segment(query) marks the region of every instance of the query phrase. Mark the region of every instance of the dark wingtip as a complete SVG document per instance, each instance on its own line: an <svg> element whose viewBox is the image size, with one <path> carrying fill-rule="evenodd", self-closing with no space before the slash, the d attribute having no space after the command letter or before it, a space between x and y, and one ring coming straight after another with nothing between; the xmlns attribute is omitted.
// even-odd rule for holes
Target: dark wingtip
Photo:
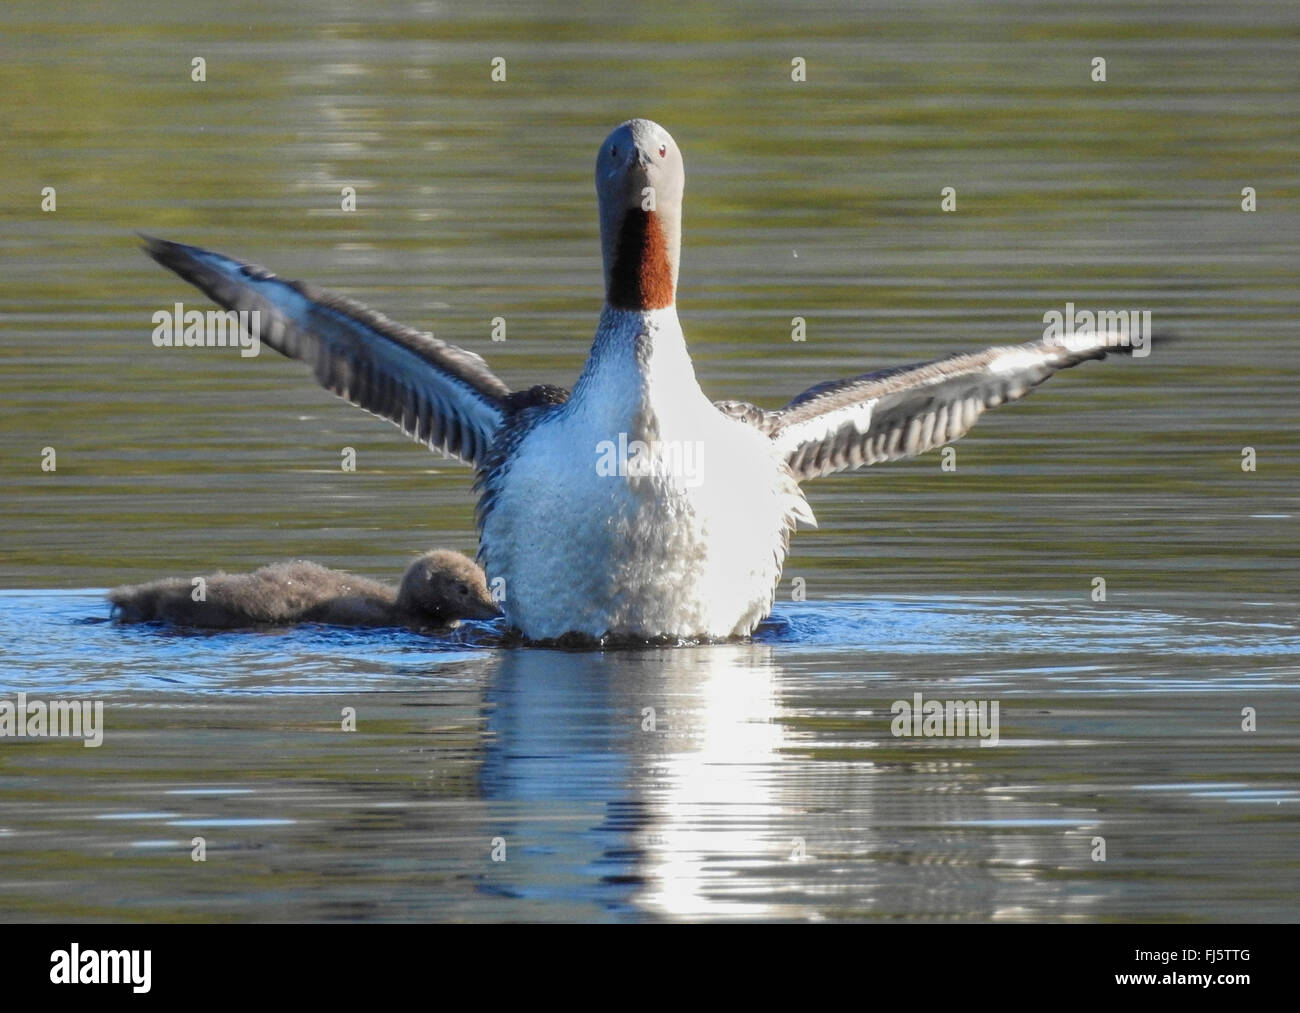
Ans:
<svg viewBox="0 0 1300 1013"><path fill-rule="evenodd" d="M1155 349L1167 350L1170 346L1178 344L1186 340L1186 336L1178 332L1154 331L1148 339L1143 354L1138 355L1138 346L1128 346L1105 350L1109 352L1116 352L1128 358L1145 358Z"/></svg>
<svg viewBox="0 0 1300 1013"><path fill-rule="evenodd" d="M142 251L157 263L196 287L221 305L228 305L222 297L213 275L205 263L206 251L200 248L152 236L142 233L137 233L143 241Z"/></svg>
<svg viewBox="0 0 1300 1013"><path fill-rule="evenodd" d="M180 244L144 233L137 231L136 235L142 240L141 248L144 253L163 266L172 267L176 261L180 252L188 248Z"/></svg>

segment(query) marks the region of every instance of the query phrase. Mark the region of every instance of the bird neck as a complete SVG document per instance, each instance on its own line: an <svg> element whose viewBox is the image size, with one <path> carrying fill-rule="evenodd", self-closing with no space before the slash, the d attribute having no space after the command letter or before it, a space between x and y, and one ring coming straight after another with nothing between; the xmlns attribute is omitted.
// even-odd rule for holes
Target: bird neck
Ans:
<svg viewBox="0 0 1300 1013"><path fill-rule="evenodd" d="M624 211L620 221L602 230L607 304L614 309L641 311L667 308L674 305L680 245L680 225L676 218L656 210L633 208Z"/></svg>
<svg viewBox="0 0 1300 1013"><path fill-rule="evenodd" d="M699 387L674 305L648 310L621 309L608 303L603 311L593 347L566 410L586 417L594 428L602 432L625 432L635 439L654 439L664 417L691 413L697 404L708 403Z"/></svg>

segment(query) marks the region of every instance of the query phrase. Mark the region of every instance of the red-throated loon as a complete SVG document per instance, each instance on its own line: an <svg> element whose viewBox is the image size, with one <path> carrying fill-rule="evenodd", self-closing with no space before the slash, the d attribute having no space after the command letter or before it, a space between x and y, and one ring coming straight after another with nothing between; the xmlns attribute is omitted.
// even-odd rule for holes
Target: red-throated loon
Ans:
<svg viewBox="0 0 1300 1013"><path fill-rule="evenodd" d="M480 558L490 579L504 578L504 612L510 624L532 640L583 637L700 639L748 635L771 609L790 535L797 522L816 524L798 483L839 471L913 456L962 437L985 410L1021 397L1056 371L1122 348L1107 334L1073 334L878 371L814 386L777 410L709 399L699 387L675 309L684 173L681 152L668 132L650 120L634 119L617 126L598 150L596 173L606 298L590 355L572 393L546 385L512 393L479 356L394 322L352 301L206 250L146 237L146 252L231 311L261 311L261 340L288 357L306 361L326 389L399 426L412 438L469 462L478 471Z"/></svg>
<svg viewBox="0 0 1300 1013"><path fill-rule="evenodd" d="M194 582L188 578L169 578L139 585L119 587L107 593L115 618L124 623L161 621L188 626L225 629L310 622L346 626L408 626L422 629L452 626L460 619L490 619L500 614L480 568L463 555L446 549L423 553L409 565L398 588L305 561L278 562L247 574L215 574L204 578L204 594L196 601Z"/></svg>

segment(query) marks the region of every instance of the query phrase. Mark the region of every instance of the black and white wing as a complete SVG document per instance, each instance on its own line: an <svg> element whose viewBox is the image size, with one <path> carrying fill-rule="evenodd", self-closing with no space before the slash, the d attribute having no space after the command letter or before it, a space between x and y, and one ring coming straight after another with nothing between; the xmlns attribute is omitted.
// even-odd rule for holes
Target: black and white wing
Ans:
<svg viewBox="0 0 1300 1013"><path fill-rule="evenodd" d="M1020 398L1059 370L1114 352L1127 354L1133 351L1122 336L1088 332L951 356L924 363L890 368L814 386L777 411L765 411L743 402L719 402L719 409L766 432L781 451L798 481L868 465L911 457L961 438L986 410Z"/></svg>
<svg viewBox="0 0 1300 1013"><path fill-rule="evenodd" d="M260 340L282 354L308 364L323 387L354 404L399 426L403 432L420 442L473 464L481 460L510 408L510 389L490 371L482 357L393 321L359 303L300 282L281 280L267 270L203 249L144 236L145 252L230 311L260 311Z"/></svg>

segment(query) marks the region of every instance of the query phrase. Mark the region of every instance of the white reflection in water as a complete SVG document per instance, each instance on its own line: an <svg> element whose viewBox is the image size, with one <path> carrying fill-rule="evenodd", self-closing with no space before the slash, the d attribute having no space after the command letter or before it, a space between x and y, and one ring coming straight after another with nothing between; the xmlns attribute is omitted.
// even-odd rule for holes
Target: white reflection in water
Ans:
<svg viewBox="0 0 1300 1013"><path fill-rule="evenodd" d="M567 853L570 866L599 875L606 887L599 899L609 906L611 886L624 886L623 905L677 915L761 914L766 908L719 899L710 892L718 877L749 863L783 858L768 828L782 814L774 797L784 729L777 721L776 670L770 645L739 644L680 649L583 653L511 651L487 697L490 739L479 775L484 798L494 803L549 802L547 807L497 807L498 822L484 828L512 842L510 861L492 877L494 888L533 895L565 890L555 875L555 849Z"/></svg>
<svg viewBox="0 0 1300 1013"><path fill-rule="evenodd" d="M732 645L695 651L668 670L664 693L671 702L658 717L661 757L642 772L651 818L644 834L646 889L636 900L652 911L682 917L744 915L758 917L772 913L770 906L740 897L717 895L718 880L729 877L741 865L773 862L782 847L788 859L793 844L774 840L771 828L778 804L774 794L781 780L775 767L781 764L786 727L778 721L776 681L779 672L766 645Z"/></svg>

